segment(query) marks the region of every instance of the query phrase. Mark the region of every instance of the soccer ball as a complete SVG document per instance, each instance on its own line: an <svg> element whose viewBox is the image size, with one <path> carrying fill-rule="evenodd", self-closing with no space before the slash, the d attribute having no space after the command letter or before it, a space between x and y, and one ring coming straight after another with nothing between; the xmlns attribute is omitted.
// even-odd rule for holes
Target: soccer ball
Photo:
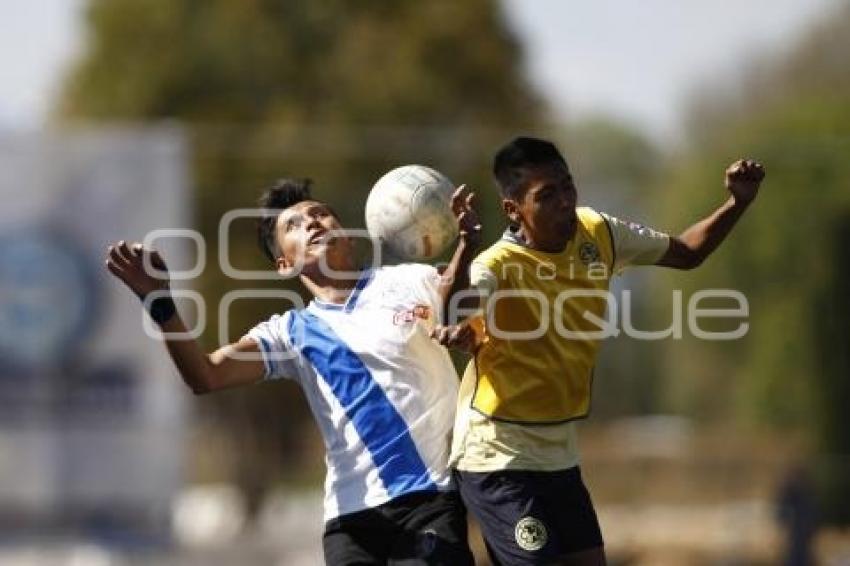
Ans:
<svg viewBox="0 0 850 566"><path fill-rule="evenodd" d="M406 165L392 170L379 179L372 188L367 200L365 208L367 230L372 237L380 240L390 253L398 259L409 261L420 261L435 259L454 241L458 233L457 221L451 209L450 200L455 187L447 177L435 170L421 165Z"/></svg>

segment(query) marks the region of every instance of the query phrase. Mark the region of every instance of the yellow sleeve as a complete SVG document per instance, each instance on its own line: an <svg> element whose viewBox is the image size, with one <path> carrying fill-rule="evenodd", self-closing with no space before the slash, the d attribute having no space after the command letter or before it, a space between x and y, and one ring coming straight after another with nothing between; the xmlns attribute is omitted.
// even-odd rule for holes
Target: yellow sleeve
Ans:
<svg viewBox="0 0 850 566"><path fill-rule="evenodd" d="M483 320L486 312L487 302L489 298L498 288L498 282L494 273L482 262L473 261L470 267L470 288L478 291L479 295L479 303L477 309L468 315L466 319L473 320L473 326L480 336L483 330Z"/></svg>

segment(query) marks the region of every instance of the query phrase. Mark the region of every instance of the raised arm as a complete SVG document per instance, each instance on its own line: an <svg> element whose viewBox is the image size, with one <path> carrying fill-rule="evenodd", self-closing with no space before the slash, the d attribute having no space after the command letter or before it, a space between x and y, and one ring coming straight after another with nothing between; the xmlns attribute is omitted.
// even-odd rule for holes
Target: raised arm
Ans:
<svg viewBox="0 0 850 566"><path fill-rule="evenodd" d="M452 296L459 291L469 288L469 267L477 252L481 239L481 225L477 214L472 205L475 194L468 190L465 185L461 185L453 194L451 200L451 206L459 224L459 234L458 243L451 260L442 275L439 290L442 306L443 321L448 321L448 314L447 310Z"/></svg>
<svg viewBox="0 0 850 566"><path fill-rule="evenodd" d="M143 300L150 293L156 291L165 292L164 296L151 301L150 315L165 334L165 345L184 382L197 395L220 389L255 383L264 376L265 369L258 346L254 340L247 338L206 354L195 339L173 338L168 335L187 332L186 327L175 307L169 292L169 282L165 264L157 251L145 249L141 244L128 245L124 240L108 247L107 269ZM149 273L145 268L145 256L149 259L148 264L156 268L159 273Z"/></svg>
<svg viewBox="0 0 850 566"><path fill-rule="evenodd" d="M725 184L731 195L720 207L707 217L694 224L679 235L671 237L667 251L656 263L656 265L678 269L692 269L700 265L722 242L757 195L760 185L765 176L765 170L760 163L750 160L737 160L725 170Z"/></svg>
<svg viewBox="0 0 850 566"><path fill-rule="evenodd" d="M458 302L458 306L468 311L478 309L481 299L474 289L470 289L470 266L479 249L481 238L481 225L472 204L475 194L467 191L463 184L452 196L452 209L458 219L460 236L456 250L449 265L443 274L440 291L443 305L443 324L436 326L430 335L441 344L445 346L472 352L477 344L477 334L469 319L458 321L448 312L452 297L459 292L465 292L469 294Z"/></svg>

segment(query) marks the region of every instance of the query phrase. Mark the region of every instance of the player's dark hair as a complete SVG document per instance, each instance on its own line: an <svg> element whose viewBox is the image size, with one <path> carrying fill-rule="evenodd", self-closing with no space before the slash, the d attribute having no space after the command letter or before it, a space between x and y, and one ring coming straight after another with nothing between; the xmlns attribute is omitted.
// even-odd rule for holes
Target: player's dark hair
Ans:
<svg viewBox="0 0 850 566"><path fill-rule="evenodd" d="M265 210L264 214L257 222L258 243L263 253L270 261L275 262L279 254L275 234L277 219L281 211L302 201L311 200L311 191L312 181L308 179L279 179L270 187L264 191L258 202L259 206Z"/></svg>
<svg viewBox="0 0 850 566"><path fill-rule="evenodd" d="M493 163L493 174L504 198L520 199L526 190L527 169L547 165L558 164L567 167L566 161L553 143L541 139L529 137L517 137L504 146L496 153Z"/></svg>

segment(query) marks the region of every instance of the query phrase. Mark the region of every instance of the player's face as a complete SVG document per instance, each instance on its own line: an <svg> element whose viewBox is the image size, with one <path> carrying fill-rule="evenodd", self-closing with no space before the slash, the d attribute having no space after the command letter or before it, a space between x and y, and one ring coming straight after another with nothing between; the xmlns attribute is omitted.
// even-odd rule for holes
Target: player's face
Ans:
<svg viewBox="0 0 850 566"><path fill-rule="evenodd" d="M343 228L332 210L323 203L315 201L303 201L283 210L277 218L276 235L281 254L277 264L280 271L312 269L319 265L323 257L327 266L333 269L340 269L339 260L345 260L352 257L353 251L350 239L342 235Z"/></svg>
<svg viewBox="0 0 850 566"><path fill-rule="evenodd" d="M561 251L574 234L577 222L576 211L577 191L569 170L563 164L554 164L526 169L526 191L519 200L505 199L504 204L505 210L511 220L520 226L524 237L533 248L554 252Z"/></svg>

